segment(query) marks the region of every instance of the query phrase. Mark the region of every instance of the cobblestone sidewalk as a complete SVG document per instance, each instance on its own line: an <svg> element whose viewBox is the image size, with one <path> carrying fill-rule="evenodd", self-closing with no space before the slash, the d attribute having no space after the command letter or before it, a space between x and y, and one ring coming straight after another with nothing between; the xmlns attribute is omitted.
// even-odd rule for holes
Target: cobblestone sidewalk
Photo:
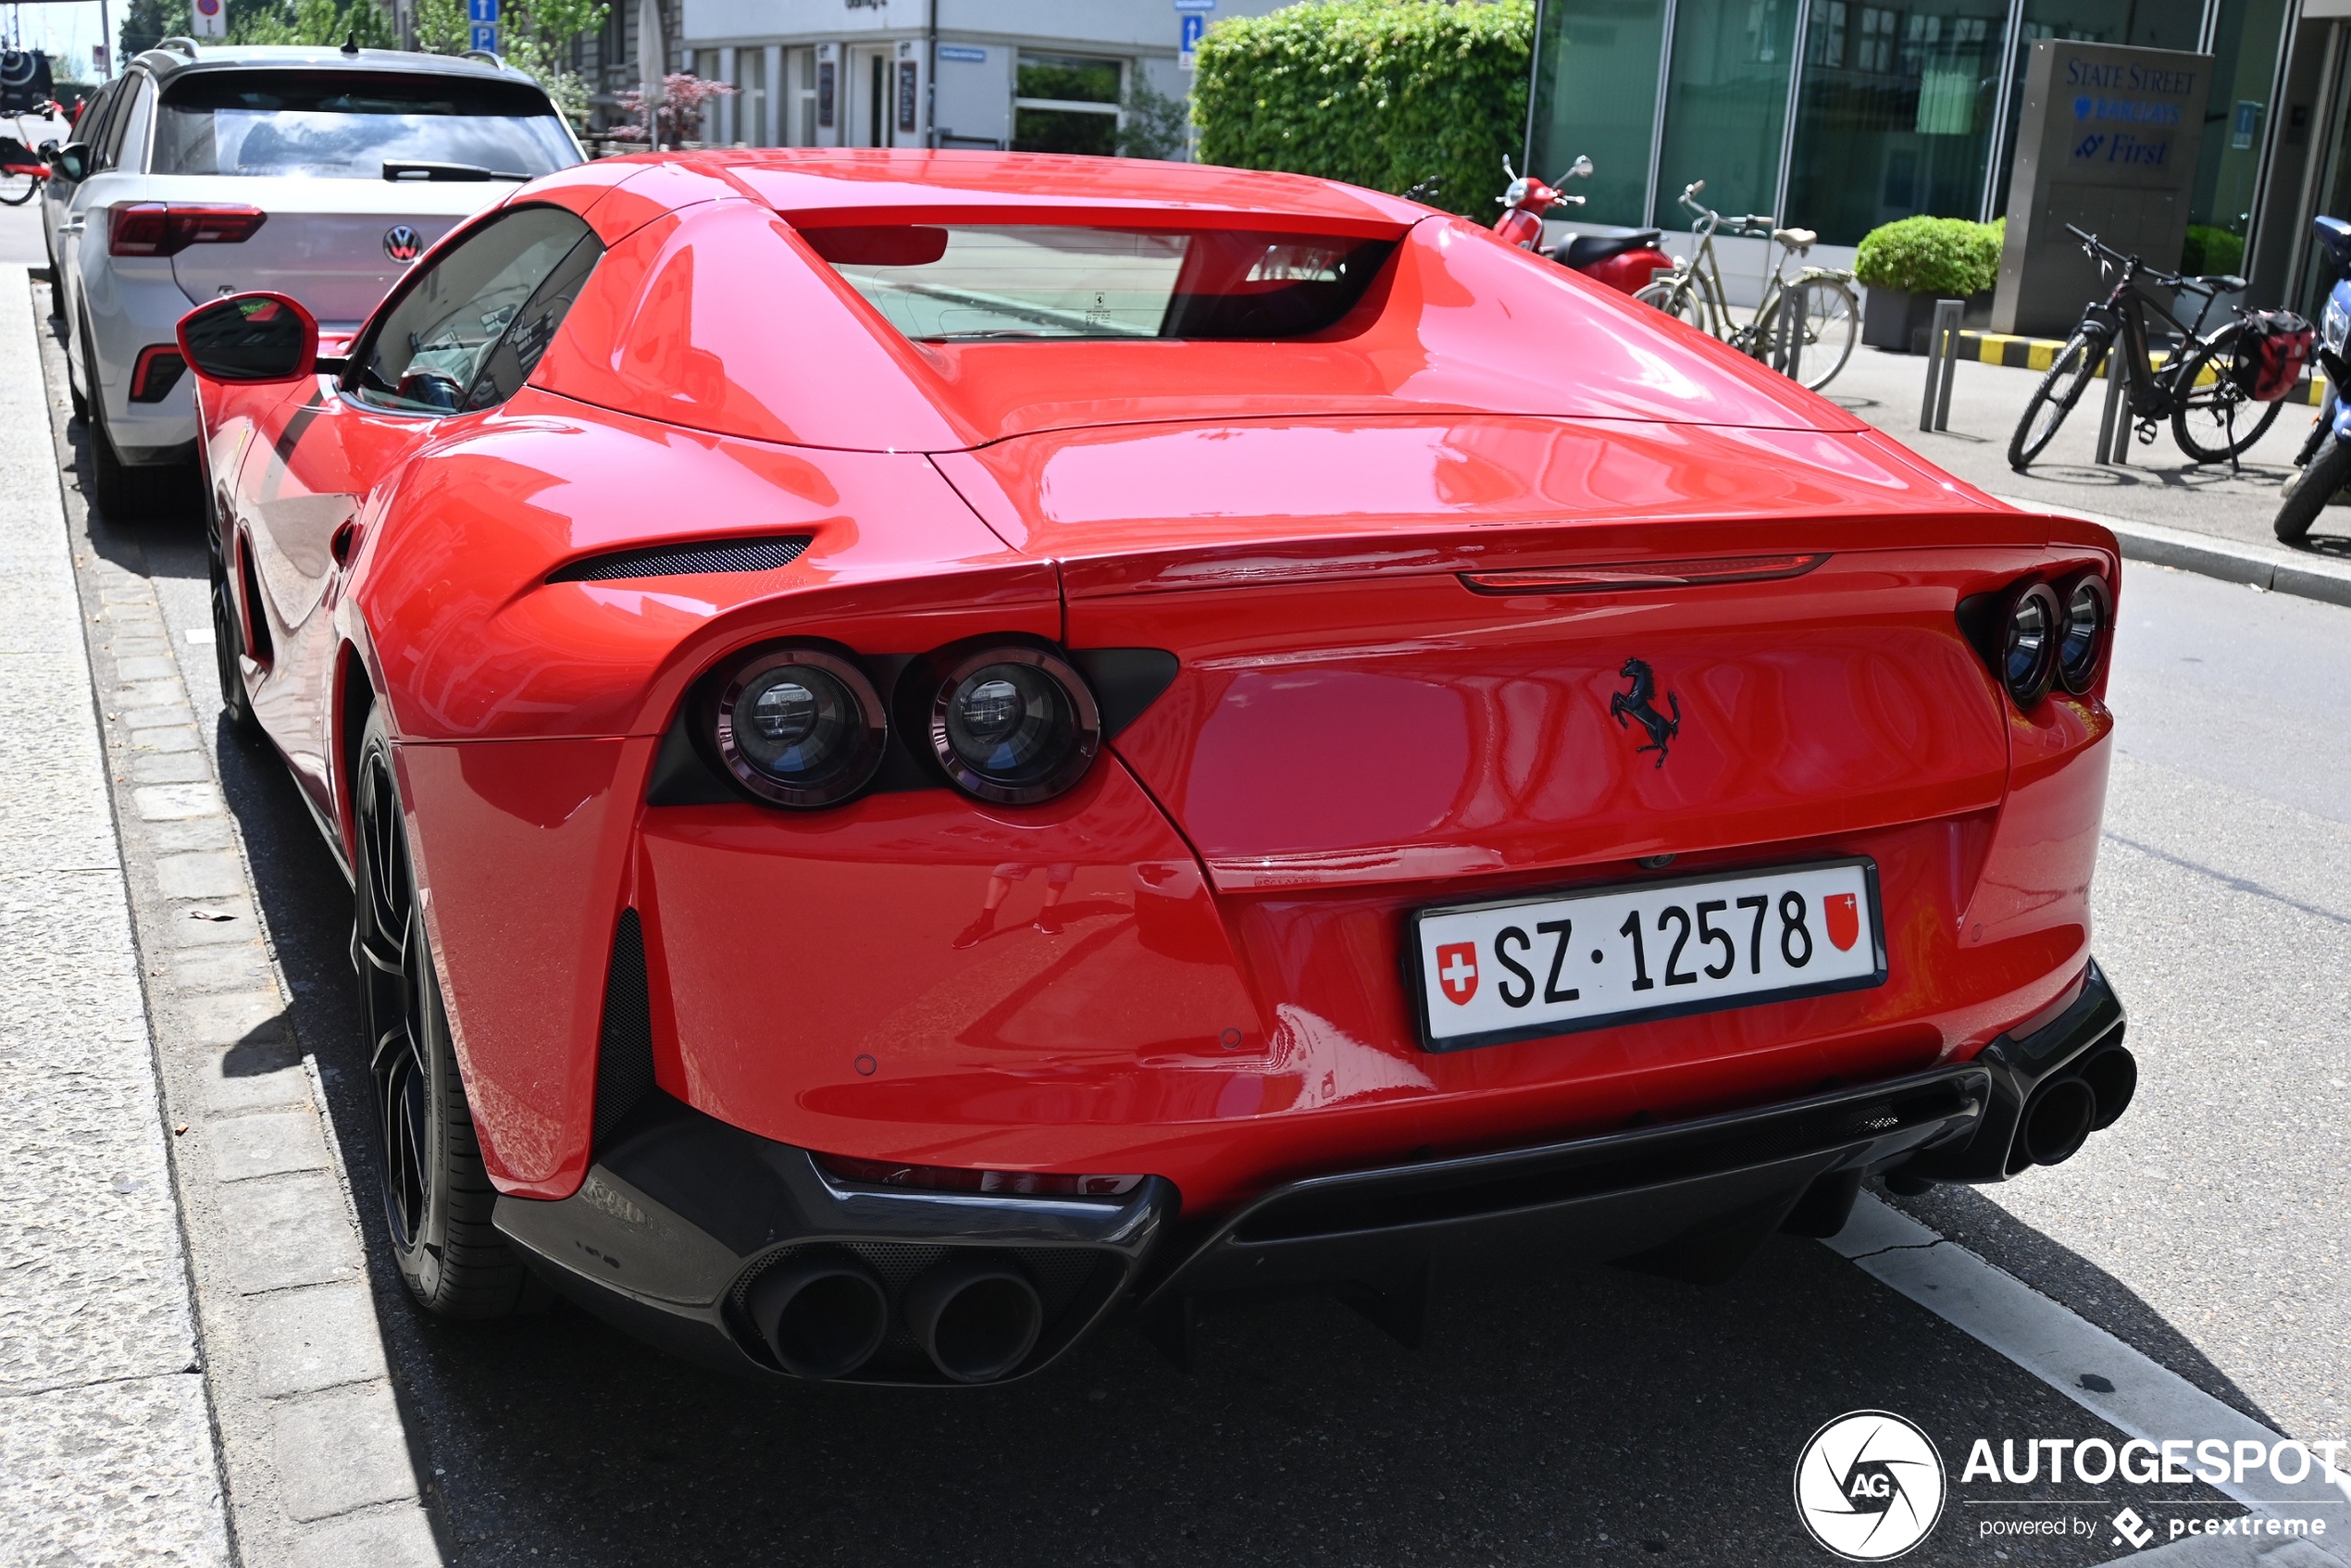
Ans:
<svg viewBox="0 0 2351 1568"><path fill-rule="evenodd" d="M6 590L0 627L0 1559L12 1563L226 1563L230 1554L213 1423L206 1397L149 1033L68 541L24 268L0 266L0 582ZM125 605L111 618L124 679L171 663L160 616ZM128 707L138 693L116 691L107 701Z"/></svg>

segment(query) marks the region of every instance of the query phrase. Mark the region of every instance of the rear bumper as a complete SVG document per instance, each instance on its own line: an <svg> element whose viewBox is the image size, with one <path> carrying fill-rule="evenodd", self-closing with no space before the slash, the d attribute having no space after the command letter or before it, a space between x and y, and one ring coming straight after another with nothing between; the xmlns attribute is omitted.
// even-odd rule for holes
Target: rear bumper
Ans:
<svg viewBox="0 0 2351 1568"><path fill-rule="evenodd" d="M1975 1062L1724 1115L1531 1148L1311 1178L1271 1190L1229 1215L1183 1224L1175 1186L1156 1176L1119 1201L916 1192L848 1186L825 1173L807 1151L743 1132L656 1092L629 1115L570 1199L500 1199L496 1224L563 1291L627 1331L707 1365L784 1378L741 1304L760 1274L795 1256L852 1254L881 1277L889 1295L890 1335L848 1381L942 1385L903 1323L907 1283L948 1257L976 1252L1026 1272L1045 1302L1045 1330L1010 1377L1035 1373L1114 1312L1138 1310L1159 1322L1204 1294L1315 1288L1347 1296L1403 1332L1432 1266L1497 1257L1623 1262L1691 1278L1726 1275L1776 1228L1835 1230L1864 1175L1975 1145L1996 1097L1995 1067Z"/></svg>

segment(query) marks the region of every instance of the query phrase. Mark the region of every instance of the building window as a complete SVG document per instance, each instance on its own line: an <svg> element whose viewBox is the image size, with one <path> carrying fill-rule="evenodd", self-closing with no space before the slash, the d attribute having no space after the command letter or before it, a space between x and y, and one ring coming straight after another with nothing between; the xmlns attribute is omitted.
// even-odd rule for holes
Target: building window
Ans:
<svg viewBox="0 0 2351 1568"><path fill-rule="evenodd" d="M1679 0L1672 43L1665 118L1653 221L1661 228L1688 229L1694 217L1678 204L1681 193L1692 180L1706 180L1702 205L1728 215L1768 213L1774 200L1785 126L1797 0Z"/></svg>
<svg viewBox="0 0 2351 1568"><path fill-rule="evenodd" d="M1573 188L1588 200L1573 217L1602 224L1637 225L1647 222L1647 195L1658 82L1658 59L1663 44L1665 0L1549 0L1542 8L1543 35L1536 47L1547 68L1536 76L1535 171L1548 177L1567 169L1580 155L1593 159L1594 174Z"/></svg>
<svg viewBox="0 0 2351 1568"><path fill-rule="evenodd" d="M1018 56L1013 148L1018 151L1111 155L1115 151L1124 62L1113 59L1023 52Z"/></svg>
<svg viewBox="0 0 2351 1568"><path fill-rule="evenodd" d="M739 92L732 103L734 141L750 145L765 145L768 139L766 49L755 46L737 49L734 84Z"/></svg>

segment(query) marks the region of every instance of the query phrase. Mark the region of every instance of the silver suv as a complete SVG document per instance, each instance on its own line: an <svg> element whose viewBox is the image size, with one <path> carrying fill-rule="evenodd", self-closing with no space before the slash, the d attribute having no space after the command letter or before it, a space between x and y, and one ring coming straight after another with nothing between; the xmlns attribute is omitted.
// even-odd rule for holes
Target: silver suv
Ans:
<svg viewBox="0 0 2351 1568"><path fill-rule="evenodd" d="M355 329L417 255L462 219L524 180L582 161L578 144L539 85L491 59L354 49L205 46L175 38L141 56L90 105L77 141L52 153L43 214L59 310L68 327L73 404L89 427L95 501L118 518L154 514L185 492L195 432L191 384L176 348L176 323L190 307L220 295L267 288L302 299L328 332Z"/></svg>

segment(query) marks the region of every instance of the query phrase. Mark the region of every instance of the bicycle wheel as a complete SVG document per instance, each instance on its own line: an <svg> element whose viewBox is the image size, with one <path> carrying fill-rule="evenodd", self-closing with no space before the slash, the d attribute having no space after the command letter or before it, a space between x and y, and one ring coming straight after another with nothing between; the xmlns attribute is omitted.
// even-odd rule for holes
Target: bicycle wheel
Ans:
<svg viewBox="0 0 2351 1568"><path fill-rule="evenodd" d="M2183 453L2198 463L2230 462L2251 447L2277 419L2283 403L2254 404L2231 378L2235 344L2244 329L2233 323L2204 341L2188 345L2171 385L2186 390L2173 409L2173 437ZM2214 377L2208 385L2196 384L2208 369Z"/></svg>
<svg viewBox="0 0 2351 1568"><path fill-rule="evenodd" d="M2306 539L2315 520L2336 495L2351 483L2351 444L2329 437L2306 467L2289 483L2273 525L2276 537L2283 543L2298 543Z"/></svg>
<svg viewBox="0 0 2351 1568"><path fill-rule="evenodd" d="M18 168L0 169L0 205L13 206L25 205L40 188L40 179L31 171Z"/></svg>
<svg viewBox="0 0 2351 1568"><path fill-rule="evenodd" d="M1702 274L1689 273L1678 278L1653 282L1635 293L1634 299L1661 310L1700 331L1714 335L1722 314L1715 308L1709 287Z"/></svg>
<svg viewBox="0 0 2351 1568"><path fill-rule="evenodd" d="M2012 468L2021 473L2045 450L2094 379L2100 362L2106 358L2108 345L2103 335L2078 329L2060 349L2026 407L2009 443L2009 459Z"/></svg>
<svg viewBox="0 0 2351 1568"><path fill-rule="evenodd" d="M1763 352L1760 356L1778 369L1780 331L1779 314L1789 293L1801 293L1804 304L1804 339L1797 367L1802 385L1817 391L1835 377L1848 361L1858 337L1860 306L1849 288L1839 279L1822 277L1803 280L1775 297L1752 328L1753 341Z"/></svg>

